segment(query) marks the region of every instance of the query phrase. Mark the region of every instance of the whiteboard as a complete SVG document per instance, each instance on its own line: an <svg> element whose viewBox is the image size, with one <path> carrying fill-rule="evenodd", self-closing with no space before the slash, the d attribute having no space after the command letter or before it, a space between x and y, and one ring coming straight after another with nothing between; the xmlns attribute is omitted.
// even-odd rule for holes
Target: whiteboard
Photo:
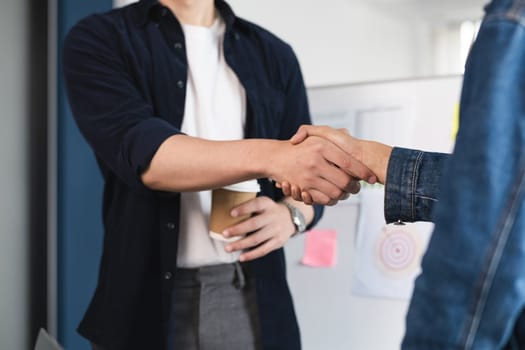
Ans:
<svg viewBox="0 0 525 350"><path fill-rule="evenodd" d="M311 268L301 264L305 240L304 234L289 241L286 247L288 278L293 297L300 326L304 350L392 350L399 349L404 331L404 320L408 305L408 300L385 299L359 296L352 293L352 277L355 265L355 248L356 230L360 207L359 201L354 198L325 209L325 213L317 228L337 230L337 262L335 268ZM453 145L452 132L461 89L461 76L435 78L309 88L308 95L314 124L347 128L354 136L370 138L384 143L425 150L451 152Z"/></svg>

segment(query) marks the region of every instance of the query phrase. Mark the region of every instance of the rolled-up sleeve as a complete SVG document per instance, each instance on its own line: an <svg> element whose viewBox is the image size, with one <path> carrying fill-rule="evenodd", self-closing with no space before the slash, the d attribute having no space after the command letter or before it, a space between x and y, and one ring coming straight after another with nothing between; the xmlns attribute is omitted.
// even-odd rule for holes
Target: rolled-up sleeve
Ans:
<svg viewBox="0 0 525 350"><path fill-rule="evenodd" d="M449 156L448 154L428 152L401 148L394 148L389 161L385 189L385 218L388 224L399 220L408 222L421 221L432 221L432 213L434 205L438 200L439 185L444 164Z"/></svg>
<svg viewBox="0 0 525 350"><path fill-rule="evenodd" d="M117 46L119 42L115 37L116 29L97 16L91 16L78 24L70 31L64 43L63 54L63 67L68 97L73 114L81 132L94 151L98 159L124 182L133 188L146 189L141 180L141 174L149 165L152 158L161 144L169 137L181 132L167 121L154 114L152 107L141 93L132 76L126 69L125 58Z"/></svg>

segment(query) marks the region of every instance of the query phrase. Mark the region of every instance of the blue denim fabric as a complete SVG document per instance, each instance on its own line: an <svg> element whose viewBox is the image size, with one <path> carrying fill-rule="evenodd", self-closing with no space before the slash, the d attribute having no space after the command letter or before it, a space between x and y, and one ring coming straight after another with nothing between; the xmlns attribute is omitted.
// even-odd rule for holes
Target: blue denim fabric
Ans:
<svg viewBox="0 0 525 350"><path fill-rule="evenodd" d="M449 155L441 153L435 153L425 152L395 147L392 151L389 161L387 173L387 179L385 189L385 218L388 223L395 222L399 220L408 222L421 221L432 221L431 215L435 204L438 200L439 182L445 162Z"/></svg>
<svg viewBox="0 0 525 350"><path fill-rule="evenodd" d="M422 274L417 278L413 296L407 316L407 331L401 347L406 350L457 349L525 349L525 208L523 204L525 193L525 0L495 0L486 7L486 15L467 63L462 94L460 127L454 153L445 164L442 175L436 172L434 180L441 175L439 202L435 204L433 216L436 227L422 264ZM417 219L418 210L408 208L407 216ZM432 181L432 174L426 174L427 180ZM417 152L412 155L417 164ZM423 201L416 201L416 206Z"/></svg>

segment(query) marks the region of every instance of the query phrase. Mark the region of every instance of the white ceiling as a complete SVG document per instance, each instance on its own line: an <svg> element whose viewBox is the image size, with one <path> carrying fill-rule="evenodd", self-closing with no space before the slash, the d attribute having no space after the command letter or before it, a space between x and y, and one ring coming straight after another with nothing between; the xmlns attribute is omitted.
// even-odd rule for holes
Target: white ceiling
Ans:
<svg viewBox="0 0 525 350"><path fill-rule="evenodd" d="M409 17L421 17L427 20L435 20L437 21L473 19L481 18L483 14L483 8L490 0L363 0L368 4L370 4L377 8L400 15L405 15Z"/></svg>

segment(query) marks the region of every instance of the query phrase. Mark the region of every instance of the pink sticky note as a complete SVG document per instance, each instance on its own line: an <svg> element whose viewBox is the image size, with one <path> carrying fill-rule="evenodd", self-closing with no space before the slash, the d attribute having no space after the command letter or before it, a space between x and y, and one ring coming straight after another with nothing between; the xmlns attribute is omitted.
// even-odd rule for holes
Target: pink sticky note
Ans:
<svg viewBox="0 0 525 350"><path fill-rule="evenodd" d="M306 233L305 253L302 260L302 264L314 267L331 267L335 266L336 260L336 247L337 243L335 230L311 230Z"/></svg>

